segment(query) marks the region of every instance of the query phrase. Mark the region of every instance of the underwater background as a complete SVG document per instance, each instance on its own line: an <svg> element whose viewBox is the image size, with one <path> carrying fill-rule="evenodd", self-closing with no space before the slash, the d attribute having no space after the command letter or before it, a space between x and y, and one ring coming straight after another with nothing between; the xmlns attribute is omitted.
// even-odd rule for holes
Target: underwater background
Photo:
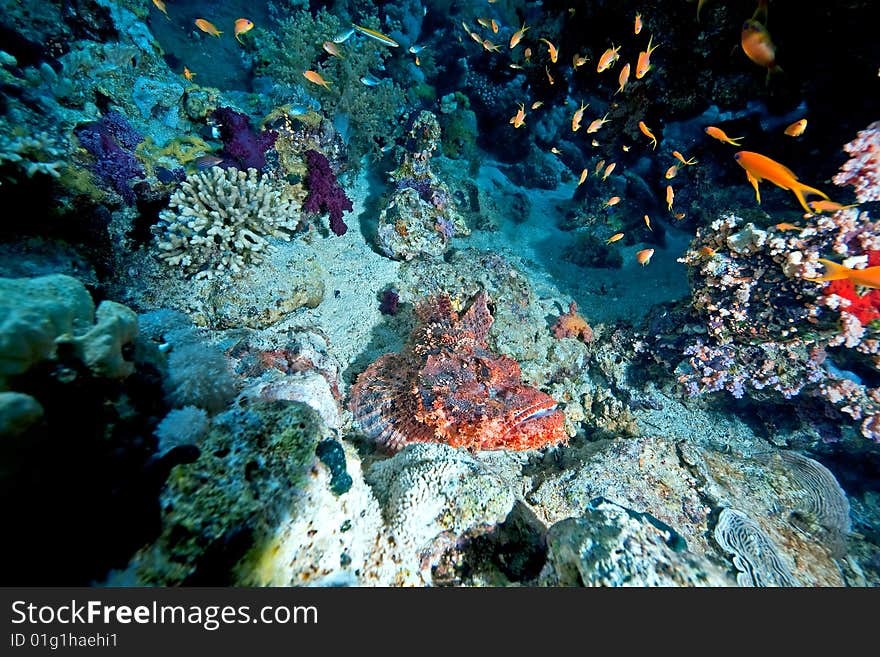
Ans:
<svg viewBox="0 0 880 657"><path fill-rule="evenodd" d="M0 580L3 585L650 586L876 586L880 581L880 210L880 14L870 0L829 3L753 0L537 2L493 1L0 0L0 206L0 481L5 532Z"/></svg>

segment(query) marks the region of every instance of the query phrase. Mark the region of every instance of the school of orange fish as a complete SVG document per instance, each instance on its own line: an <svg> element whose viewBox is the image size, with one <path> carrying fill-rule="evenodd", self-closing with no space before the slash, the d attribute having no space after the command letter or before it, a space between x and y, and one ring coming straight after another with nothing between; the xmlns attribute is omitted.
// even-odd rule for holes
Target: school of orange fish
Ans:
<svg viewBox="0 0 880 657"><path fill-rule="evenodd" d="M757 203L761 202L759 183L765 180L793 193L808 216L852 207L833 202L824 192L801 182L793 171L779 162L757 152L741 150L734 154L735 161L745 170L747 181L754 187ZM740 37L741 49L751 61L767 70L767 84L773 75L783 72L776 60L776 48L765 25L768 13L768 0L760 0L751 18L744 21ZM352 23L352 28L323 43L324 50L332 56L343 57L339 47L356 31L389 47L400 46L394 39L375 30ZM635 78L640 81L652 68L651 55L661 44L654 45L651 33L644 50L639 51L635 64ZM550 67L559 65L560 50L549 38L541 36L534 40L546 47L549 63L544 67L549 84L556 83ZM462 30L488 53L502 53L501 45L471 28L466 21L461 21ZM613 68L621 58L620 47L612 43L597 60L596 72L600 74ZM526 34L532 27L524 23L511 36L508 43L509 52L523 44L523 61L531 62L532 48L525 44ZM698 164L696 159L686 157L675 149L672 154L678 160L665 171L665 178L672 181L683 168ZM744 137L730 137L717 126L705 126L705 135L739 148ZM674 206L675 191L671 183L664 188L667 211L677 220L683 219L687 214L682 211L676 212ZM508 122L515 130L526 126L526 102L521 102ZM304 79L329 91L331 83L315 70L303 70ZM794 138L802 137L807 127L807 118L802 118L785 128L784 134ZM571 118L571 131L576 132L580 129L589 105L581 102ZM626 90L632 68L628 62L621 66L615 95ZM478 17L475 22L485 31L498 34L501 26L496 18ZM255 26L248 18L238 18L234 24L234 35L237 40ZM203 18L195 19L195 25L203 32L218 37L222 34L215 25ZM617 163L606 164L603 158L596 167L594 175L606 180L615 168ZM595 134L610 120L607 113L602 117L593 119L585 129L586 134ZM658 141L653 131L642 120L637 124L641 133L650 140L652 150L656 149ZM636 253L636 261L644 267L650 263L655 249L647 248ZM641 13L635 13L633 33L638 36L646 25ZM572 68L576 70L588 62L589 58L576 52L572 56ZM603 203L604 208L615 206L623 200L618 196L613 196ZM152 0L154 5L168 18L165 0ZM414 45L408 49L415 57L415 64L420 64L418 54L423 47ZM590 174L585 167L578 177L578 186L584 183ZM624 233L616 233L606 240L607 245L624 238ZM778 230L802 229L791 224L776 224ZM530 104L530 112L543 107L543 101L537 100ZM706 0L697 0L697 21ZM195 74L184 66L183 75L190 81ZM822 201L806 201L806 195L820 196ZM822 260L830 277L833 268L826 260ZM513 61L508 65L514 69L523 69L522 65ZM648 229L653 230L647 213L643 218ZM554 147L550 151L558 156L561 152ZM810 280L820 281L829 280L827 276ZM371 85L374 81L362 79L363 84ZM590 142L594 147L599 145L595 138ZM623 144L622 149L628 153L630 147Z"/></svg>

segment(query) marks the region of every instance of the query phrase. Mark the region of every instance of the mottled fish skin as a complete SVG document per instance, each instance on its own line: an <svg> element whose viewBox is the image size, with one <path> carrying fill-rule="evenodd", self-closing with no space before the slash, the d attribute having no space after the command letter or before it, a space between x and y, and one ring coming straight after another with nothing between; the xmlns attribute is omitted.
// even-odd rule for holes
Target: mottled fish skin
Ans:
<svg viewBox="0 0 880 657"><path fill-rule="evenodd" d="M385 450L396 451L413 442L440 442L473 450L490 449L528 450L559 443L567 439L563 426L563 415L552 397L521 382L521 373L518 363L511 358L491 352L485 340L494 319L488 309L488 294L480 292L466 312L460 316L452 310L450 297L443 295L432 297L416 306L417 325L404 349L398 354L386 354L369 366L358 378L353 388L350 407L361 430Z"/></svg>

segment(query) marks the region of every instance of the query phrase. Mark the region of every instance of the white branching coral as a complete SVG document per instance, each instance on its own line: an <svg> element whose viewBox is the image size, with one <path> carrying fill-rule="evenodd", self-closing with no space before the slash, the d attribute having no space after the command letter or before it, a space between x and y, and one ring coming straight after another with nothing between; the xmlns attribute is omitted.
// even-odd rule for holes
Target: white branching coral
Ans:
<svg viewBox="0 0 880 657"><path fill-rule="evenodd" d="M47 133L42 132L35 134L17 134L17 130L10 126L6 121L0 120L0 165L8 162L20 167L29 178L38 173L44 174L58 178L64 165L65 153L57 144L55 139Z"/></svg>
<svg viewBox="0 0 880 657"><path fill-rule="evenodd" d="M267 237L289 240L291 232L297 227L298 215L294 210L290 199L285 197L280 186L274 184L269 177L252 168L245 171L214 167L191 177L172 195L168 208L160 213L158 224L152 228L162 258L168 265L179 268L183 274L197 278L211 278L221 275L239 275L247 265L259 263L270 246Z"/></svg>
<svg viewBox="0 0 880 657"><path fill-rule="evenodd" d="M857 199L861 203L880 200L880 121L871 124L864 130L860 131L855 139L844 146L844 150L852 156L841 168L840 172L833 179L837 185L854 185Z"/></svg>

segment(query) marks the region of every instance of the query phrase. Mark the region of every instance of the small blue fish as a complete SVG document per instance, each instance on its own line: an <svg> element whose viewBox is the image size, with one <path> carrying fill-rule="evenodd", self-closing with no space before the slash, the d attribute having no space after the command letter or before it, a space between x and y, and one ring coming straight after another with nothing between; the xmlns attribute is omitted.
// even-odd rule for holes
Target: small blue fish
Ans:
<svg viewBox="0 0 880 657"><path fill-rule="evenodd" d="M415 45L413 45L409 47L409 52L413 54L417 54L424 50L425 46Z"/></svg>
<svg viewBox="0 0 880 657"><path fill-rule="evenodd" d="M360 78L360 81L365 85L371 87L379 85L382 81L373 76L369 74Z"/></svg>
<svg viewBox="0 0 880 657"><path fill-rule="evenodd" d="M332 40L333 42L338 44L346 41L354 34L355 30L354 28L350 28L341 32L335 36Z"/></svg>

